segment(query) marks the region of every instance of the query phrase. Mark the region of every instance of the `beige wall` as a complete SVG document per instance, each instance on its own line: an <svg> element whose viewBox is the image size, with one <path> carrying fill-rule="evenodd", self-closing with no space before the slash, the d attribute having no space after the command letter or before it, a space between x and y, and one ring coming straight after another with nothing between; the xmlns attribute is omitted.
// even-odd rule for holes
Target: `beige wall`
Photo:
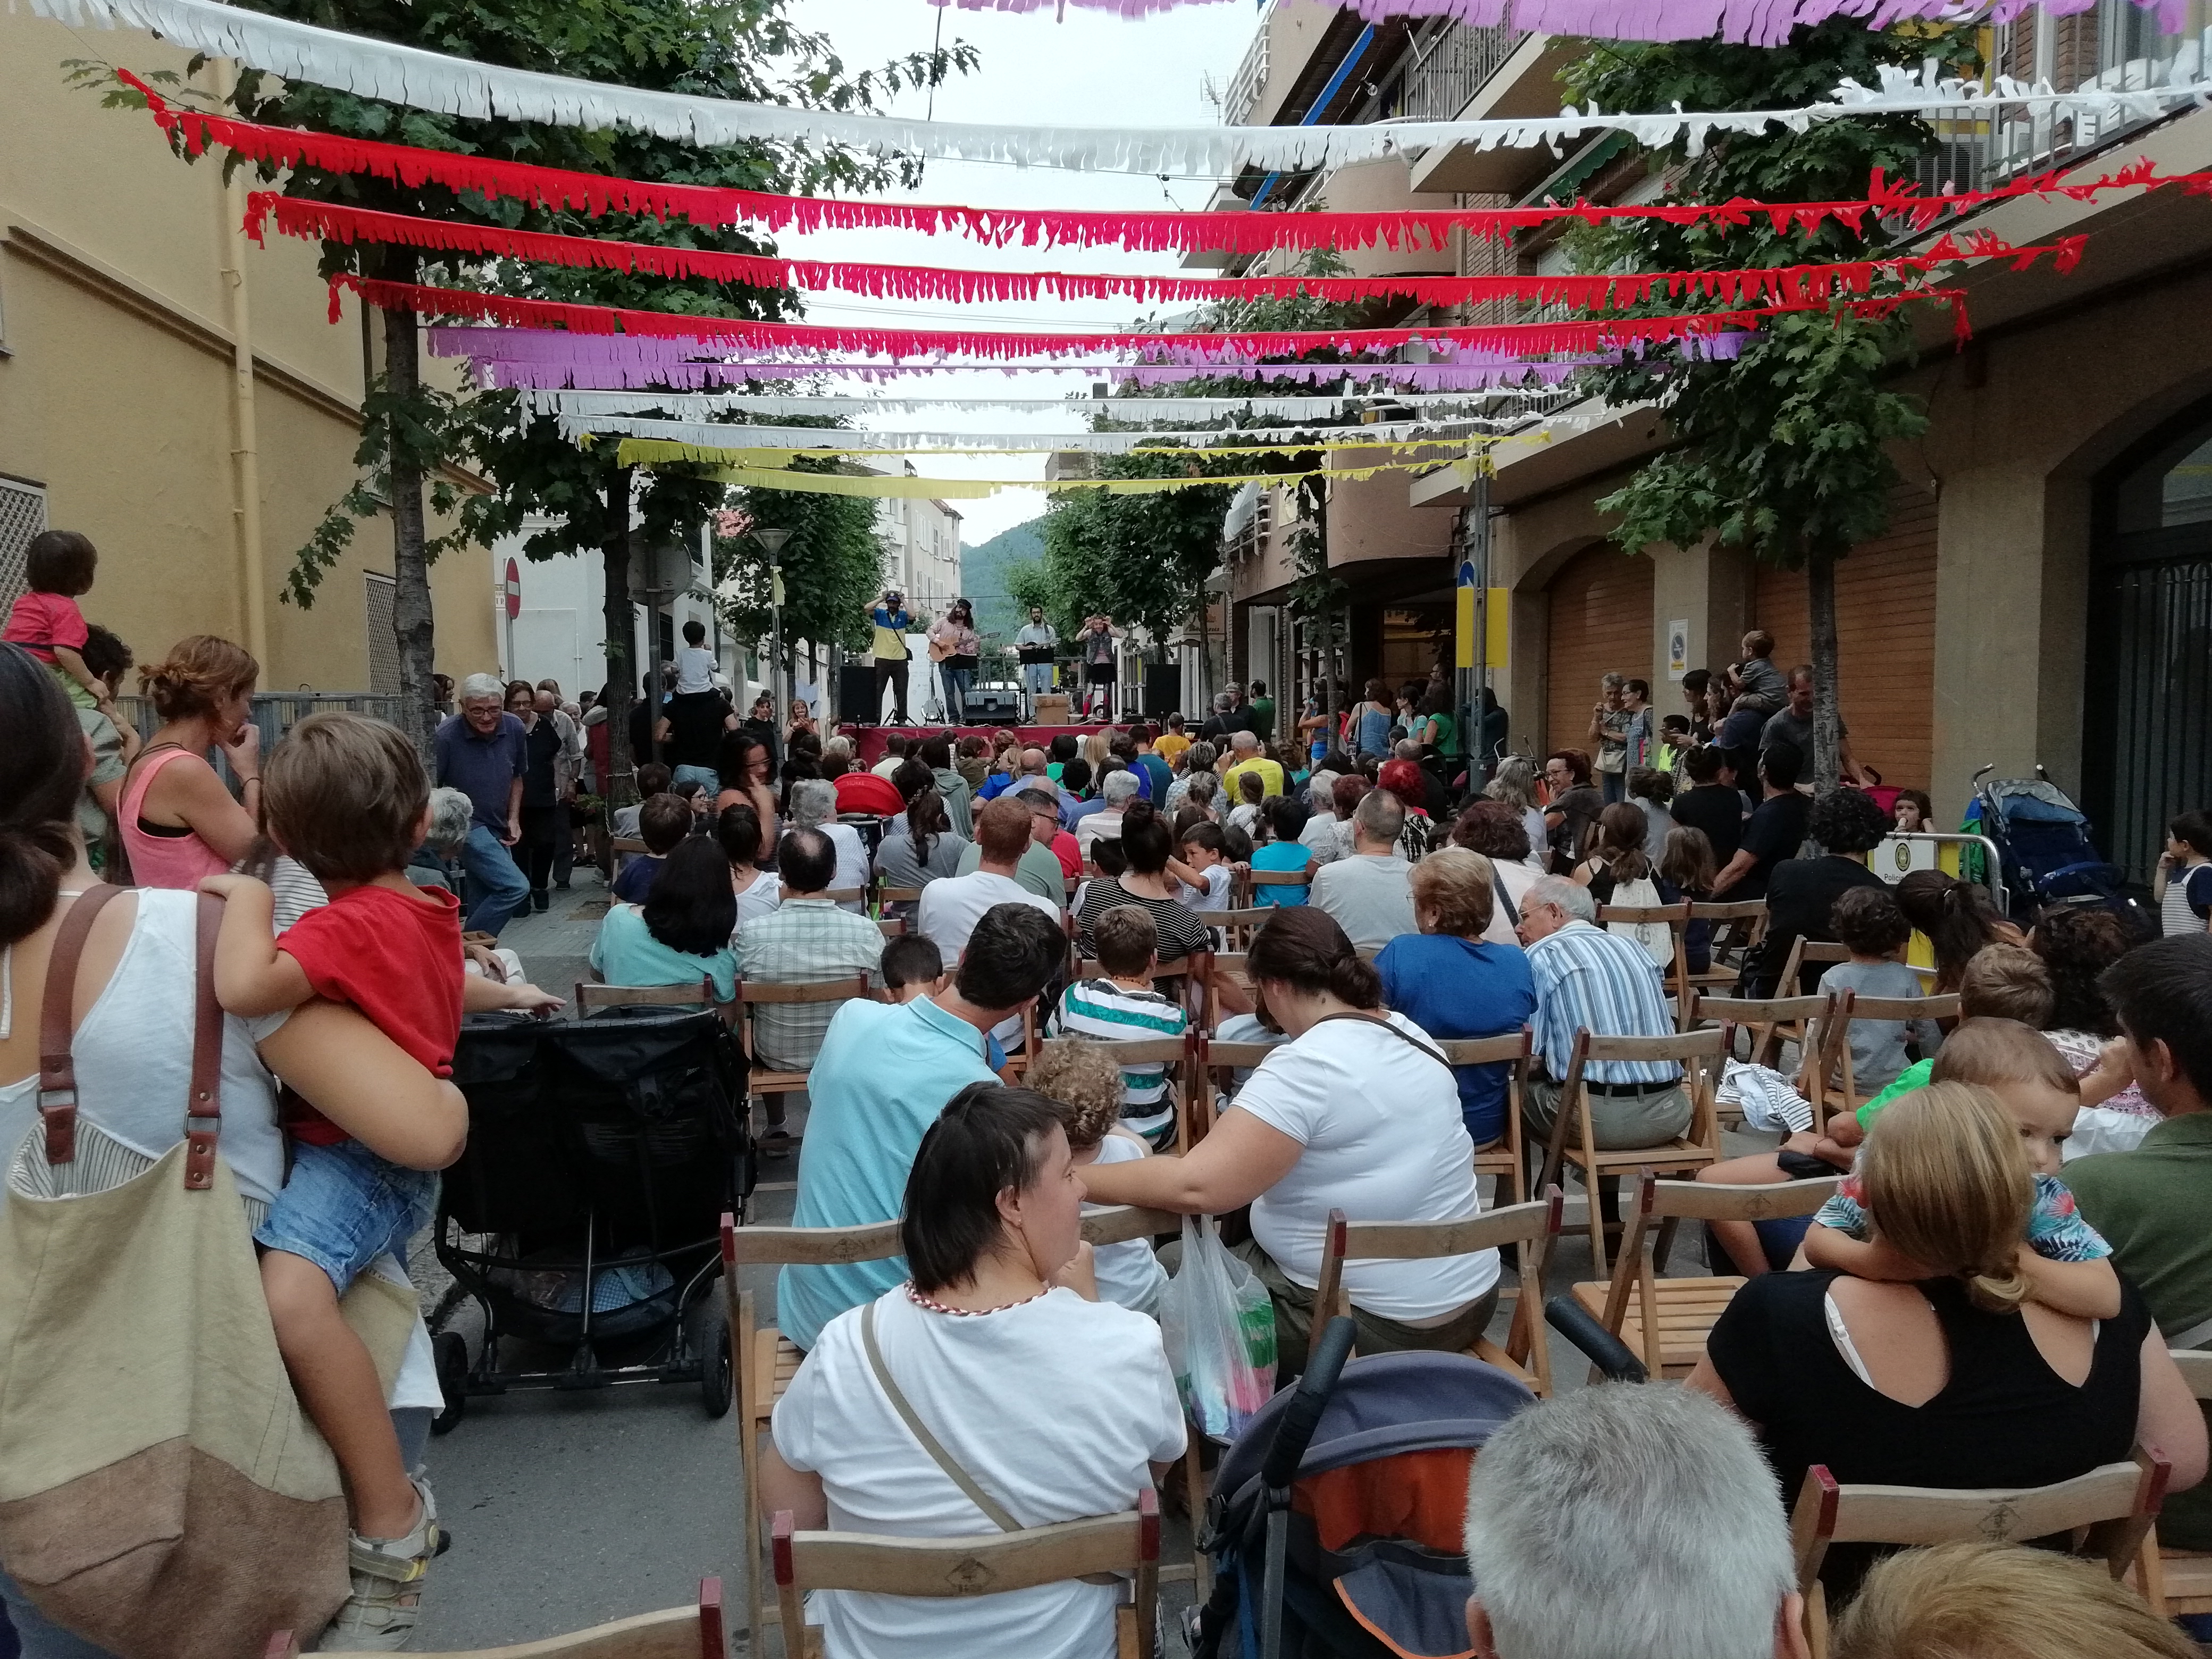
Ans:
<svg viewBox="0 0 2212 1659"><path fill-rule="evenodd" d="M83 602L88 616L114 629L145 662L190 632L221 632L262 657L264 688L361 690L370 685L365 573L392 570L389 521L366 523L307 611L278 601L294 552L351 481L363 379L359 312L350 301L332 325L313 245L272 236L264 250L230 235L237 204L214 157L188 166L173 155L143 113L100 108L99 94L65 88L59 60L101 51L137 71L185 66L185 56L127 30L88 39L23 12L0 9L0 473L45 486L49 525L84 530L103 551L98 583ZM441 668L459 674L495 663L492 597L477 558L456 556L433 573ZM242 532L231 270L243 274L252 358L252 419L260 522L258 562Z"/></svg>

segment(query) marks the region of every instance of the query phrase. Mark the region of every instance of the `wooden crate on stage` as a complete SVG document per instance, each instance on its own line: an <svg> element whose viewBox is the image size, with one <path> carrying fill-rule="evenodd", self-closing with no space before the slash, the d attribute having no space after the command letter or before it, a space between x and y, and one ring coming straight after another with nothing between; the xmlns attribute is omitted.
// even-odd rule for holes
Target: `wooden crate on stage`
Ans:
<svg viewBox="0 0 2212 1659"><path fill-rule="evenodd" d="M1073 724L1070 700L1064 693L1042 693L1036 697L1030 723L1038 726L1061 726Z"/></svg>

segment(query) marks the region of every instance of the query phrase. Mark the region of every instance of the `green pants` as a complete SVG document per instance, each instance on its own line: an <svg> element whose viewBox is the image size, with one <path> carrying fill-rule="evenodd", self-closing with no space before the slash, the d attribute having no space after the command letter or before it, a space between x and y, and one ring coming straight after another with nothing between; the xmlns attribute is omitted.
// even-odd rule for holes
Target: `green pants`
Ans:
<svg viewBox="0 0 2212 1659"><path fill-rule="evenodd" d="M1489 1292L1444 1324L1429 1328L1413 1328L1352 1306L1352 1314L1358 1328L1357 1352L1361 1354L1410 1350L1464 1352L1485 1334L1497 1309L1500 1288L1494 1285ZM1303 1371L1310 1340L1316 1291L1290 1281L1255 1241L1249 1239L1231 1248L1252 1269L1270 1293L1276 1321L1279 1385L1295 1380Z"/></svg>

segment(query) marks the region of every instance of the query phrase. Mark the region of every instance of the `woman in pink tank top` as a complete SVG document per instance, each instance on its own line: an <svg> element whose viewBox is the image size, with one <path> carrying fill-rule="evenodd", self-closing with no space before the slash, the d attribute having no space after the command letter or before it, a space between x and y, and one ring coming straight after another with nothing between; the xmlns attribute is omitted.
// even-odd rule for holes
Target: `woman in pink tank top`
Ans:
<svg viewBox="0 0 2212 1659"><path fill-rule="evenodd" d="M163 663L139 670L140 679L163 722L142 750L125 781L117 816L135 882L149 887L193 889L205 875L222 872L247 854L258 834L259 777L258 733L249 715L259 665L248 653L225 640L200 635L180 641ZM244 805L232 796L205 755L219 746L243 786Z"/></svg>

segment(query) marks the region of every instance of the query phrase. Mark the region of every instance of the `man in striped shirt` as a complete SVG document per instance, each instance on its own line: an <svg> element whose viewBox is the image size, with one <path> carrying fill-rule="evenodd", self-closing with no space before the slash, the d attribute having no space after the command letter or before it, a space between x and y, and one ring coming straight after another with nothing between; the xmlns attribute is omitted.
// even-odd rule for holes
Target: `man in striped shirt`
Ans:
<svg viewBox="0 0 2212 1659"><path fill-rule="evenodd" d="M1049 1025L1052 1036L1086 1037L1103 1041L1148 1041L1182 1036L1188 1018L1183 1007L1153 988L1152 975L1158 965L1156 926L1150 913L1138 905L1119 905L1101 914L1091 928L1102 975L1067 987ZM1121 1124L1158 1149L1172 1143L1176 1127L1176 1103L1164 1062L1123 1065Z"/></svg>
<svg viewBox="0 0 2212 1659"><path fill-rule="evenodd" d="M1518 933L1525 947L1536 997L1533 1042L1540 1069L1532 1073L1524 1096L1523 1118L1532 1134L1544 1141L1552 1133L1578 1030L1602 1037L1673 1036L1657 966L1633 938L1599 929L1589 890L1561 878L1545 877L1533 884L1522 902ZM1671 1061L1605 1061L1587 1064L1583 1073L1594 1144L1602 1151L1658 1146L1684 1133L1693 1112L1680 1066Z"/></svg>

